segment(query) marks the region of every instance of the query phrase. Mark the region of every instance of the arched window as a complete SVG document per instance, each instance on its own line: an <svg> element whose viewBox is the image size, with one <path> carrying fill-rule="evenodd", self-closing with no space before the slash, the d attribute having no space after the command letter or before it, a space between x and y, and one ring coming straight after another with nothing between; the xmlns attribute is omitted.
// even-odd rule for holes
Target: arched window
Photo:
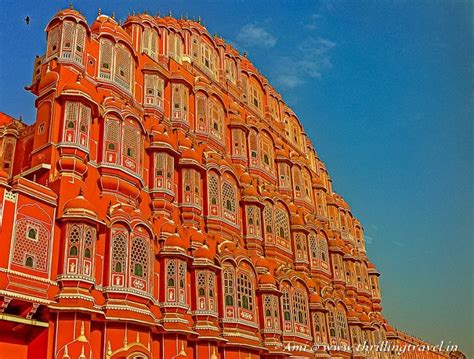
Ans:
<svg viewBox="0 0 474 359"><path fill-rule="evenodd" d="M238 306L241 308L251 311L253 311L253 288L252 283L248 275L243 273L238 274L237 284Z"/></svg>
<svg viewBox="0 0 474 359"><path fill-rule="evenodd" d="M296 259L296 261L298 261L307 262L308 258L307 251L307 247L305 235L302 233L296 233L295 236Z"/></svg>
<svg viewBox="0 0 474 359"><path fill-rule="evenodd" d="M34 267L34 261L33 257L29 256L27 257L26 258L25 263L25 267L35 268Z"/></svg>
<svg viewBox="0 0 474 359"><path fill-rule="evenodd" d="M146 280L148 276L148 265L149 257L148 259L149 250L147 241L144 238L136 237L132 239L131 251L131 255L130 260L131 260L131 264L130 268L132 276L135 276L143 278Z"/></svg>
<svg viewBox="0 0 474 359"><path fill-rule="evenodd" d="M182 122L188 125L187 119L188 119L189 90L187 86L180 84L172 83L172 121L177 122Z"/></svg>
<svg viewBox="0 0 474 359"><path fill-rule="evenodd" d="M286 286L282 291L282 306L283 316L284 326L284 330L288 332L292 330L292 323L291 306L290 299L289 290Z"/></svg>
<svg viewBox="0 0 474 359"><path fill-rule="evenodd" d="M197 132L206 133L208 132L208 100L206 96L201 92L200 92L196 94L196 130Z"/></svg>
<svg viewBox="0 0 474 359"><path fill-rule="evenodd" d="M219 210L220 206L219 195L220 191L219 190L219 181L217 175L213 173L209 173L211 174L208 174L208 192L209 204L210 208L209 209L210 215L215 216L219 216Z"/></svg>
<svg viewBox="0 0 474 359"><path fill-rule="evenodd" d="M125 271L127 263L128 255L128 235L124 232L117 232L112 234L111 245L111 257L112 279L112 286L123 287L125 286Z"/></svg>
<svg viewBox="0 0 474 359"><path fill-rule="evenodd" d="M314 316L314 331L316 342L321 343L327 343L326 322L325 316L324 313L318 312L313 314Z"/></svg>
<svg viewBox="0 0 474 359"><path fill-rule="evenodd" d="M207 270L197 271L196 279L197 295L197 310L205 310L214 311L214 313L216 309L215 304L215 276L214 272Z"/></svg>
<svg viewBox="0 0 474 359"><path fill-rule="evenodd" d="M216 100L212 100L210 103L210 135L219 141L223 141L224 137L224 110L221 104Z"/></svg>
<svg viewBox="0 0 474 359"><path fill-rule="evenodd" d="M121 43L114 45L109 39L100 39L99 74L99 79L113 82L129 93L132 92L132 85L133 81L132 74L132 65L133 59L129 50Z"/></svg>
<svg viewBox="0 0 474 359"><path fill-rule="evenodd" d="M293 174L294 192L295 199L302 199L302 186L301 173L299 168L295 166L292 169Z"/></svg>
<svg viewBox="0 0 474 359"><path fill-rule="evenodd" d="M247 236L249 236L257 238L261 238L261 230L260 219L261 213L259 207L258 207L254 205L248 205L246 206L247 228Z"/></svg>
<svg viewBox="0 0 474 359"><path fill-rule="evenodd" d="M167 259L165 264L166 272L166 302L174 302L178 303L182 305L186 305L186 263L179 259Z"/></svg>
<svg viewBox="0 0 474 359"><path fill-rule="evenodd" d="M250 165L253 166L258 166L259 162L258 153L258 135L256 131L252 129L249 136L250 160Z"/></svg>
<svg viewBox="0 0 474 359"><path fill-rule="evenodd" d="M149 28L145 28L143 32L142 47L142 51L150 56L152 59L157 60L157 47L158 43L156 30Z"/></svg>
<svg viewBox="0 0 474 359"><path fill-rule="evenodd" d="M291 250L289 234L289 222L288 213L283 209L277 207L275 211L275 224L277 239L277 244L282 245L286 250Z"/></svg>
<svg viewBox="0 0 474 359"><path fill-rule="evenodd" d="M307 302L306 295L299 291L295 291L293 295L294 320L298 323L306 326L308 325L307 318Z"/></svg>
<svg viewBox="0 0 474 359"><path fill-rule="evenodd" d="M248 158L247 157L247 156L246 134L242 129L238 128L235 128L233 129L232 130L232 138L233 150L232 154L234 157L238 157L244 159Z"/></svg>
<svg viewBox="0 0 474 359"><path fill-rule="evenodd" d="M91 109L81 103L67 101L65 108L64 124L63 141L67 143L72 143L88 149L89 147L89 131L91 116Z"/></svg>
<svg viewBox="0 0 474 359"><path fill-rule="evenodd" d="M339 309L337 312L337 319L338 335L340 339L344 340L348 340L348 333L346 317L345 313L343 309Z"/></svg>
<svg viewBox="0 0 474 359"><path fill-rule="evenodd" d="M273 143L269 136L265 133L262 133L260 137L260 149L262 158L261 159L260 164L263 169L273 174L274 168L274 156L273 158L274 148Z"/></svg>
<svg viewBox="0 0 474 359"><path fill-rule="evenodd" d="M331 338L337 338L336 325L334 313L335 312L331 309L330 309L327 314L328 322L329 334Z"/></svg>
<svg viewBox="0 0 474 359"><path fill-rule="evenodd" d="M126 49L124 45L118 44L115 48L115 71L114 76L115 82L126 90L131 91L132 74L131 70L132 62L132 58L130 53L128 49Z"/></svg>
<svg viewBox="0 0 474 359"><path fill-rule="evenodd" d="M195 205L201 207L201 190L200 177L200 173L194 169L190 168L182 168L183 190L183 202L186 203Z"/></svg>
<svg viewBox="0 0 474 359"><path fill-rule="evenodd" d="M236 64L234 60L228 57L226 57L225 62L225 69L226 79L232 83L232 84L236 84L237 78L237 68Z"/></svg>
<svg viewBox="0 0 474 359"><path fill-rule="evenodd" d="M230 183L224 180L222 187L222 199L224 206L224 219L228 220L235 224L237 221L237 215L236 210L237 206L236 199L236 190L234 186Z"/></svg>
<svg viewBox="0 0 474 359"><path fill-rule="evenodd" d="M164 152L155 153L155 189L168 191L170 194L174 195L174 158L169 154Z"/></svg>
<svg viewBox="0 0 474 359"><path fill-rule="evenodd" d="M265 295L263 300L264 306L265 327L270 329L274 329L278 330L280 328L279 317L279 303L277 295Z"/></svg>
<svg viewBox="0 0 474 359"><path fill-rule="evenodd" d="M125 125L123 129L123 141L122 145L123 151L122 155L123 155L122 165L134 172L138 173L141 155L141 135L140 131L135 126Z"/></svg>
<svg viewBox="0 0 474 359"><path fill-rule="evenodd" d="M59 52L59 46L60 30L60 26L56 26L55 28L51 29L48 33L48 39L46 57L49 58L58 54Z"/></svg>
<svg viewBox="0 0 474 359"><path fill-rule="evenodd" d="M168 55L176 61L176 62L181 63L181 59L183 46L183 41L180 35L174 32L170 32L168 38Z"/></svg>
<svg viewBox="0 0 474 359"><path fill-rule="evenodd" d="M226 307L233 307L234 305L234 295L235 297L234 290L234 271L232 268L228 267L224 269L223 274L223 285L224 299L224 303ZM231 311L231 317L235 316L234 315L233 311ZM226 315L227 317L227 313L226 311Z"/></svg>
<svg viewBox="0 0 474 359"><path fill-rule="evenodd" d="M105 126L105 162L114 164L118 164L120 160L119 151L120 141L121 137L120 132L120 123L117 119L107 118Z"/></svg>
<svg viewBox="0 0 474 359"><path fill-rule="evenodd" d="M145 74L144 85L145 83L144 96L144 107L153 107L163 111L164 95L164 80L157 75L153 74Z"/></svg>
<svg viewBox="0 0 474 359"><path fill-rule="evenodd" d="M113 44L110 40L106 39L100 39L100 57L99 78L108 80L112 80L113 56Z"/></svg>

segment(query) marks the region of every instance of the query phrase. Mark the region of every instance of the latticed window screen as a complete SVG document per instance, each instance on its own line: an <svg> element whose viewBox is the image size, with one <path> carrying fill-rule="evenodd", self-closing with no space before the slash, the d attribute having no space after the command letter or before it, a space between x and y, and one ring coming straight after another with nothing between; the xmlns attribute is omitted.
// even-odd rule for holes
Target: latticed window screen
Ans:
<svg viewBox="0 0 474 359"><path fill-rule="evenodd" d="M128 245L127 243L128 239L124 233L117 233L112 236L112 251L111 262L112 272L119 273L123 273L125 272L128 255L127 249Z"/></svg>
<svg viewBox="0 0 474 359"><path fill-rule="evenodd" d="M242 94L243 98L245 103L248 103L248 78L246 75L242 74L241 78Z"/></svg>
<svg viewBox="0 0 474 359"><path fill-rule="evenodd" d="M233 306L234 304L234 272L232 268L225 268L223 272L223 280L224 298L224 302L226 306Z"/></svg>
<svg viewBox="0 0 474 359"><path fill-rule="evenodd" d="M139 168L140 156L140 146L141 138L139 130L132 126L124 126L123 133L123 143L122 145L123 163L121 163L135 172L138 172Z"/></svg>
<svg viewBox="0 0 474 359"><path fill-rule="evenodd" d="M212 215L218 215L219 205L219 187L217 175L213 174L209 174L208 177L208 193L209 201L210 207L211 205L210 211Z"/></svg>
<svg viewBox="0 0 474 359"><path fill-rule="evenodd" d="M262 167L271 172L273 171L273 147L269 138L263 137L261 143L261 162Z"/></svg>
<svg viewBox="0 0 474 359"><path fill-rule="evenodd" d="M46 56L49 57L55 55L59 52L59 48L60 30L60 26L57 26L49 31L48 35L47 54Z"/></svg>
<svg viewBox="0 0 474 359"><path fill-rule="evenodd" d="M143 32L142 48L143 52L147 54L152 58L155 60L157 59L157 34L155 30L150 28L146 28Z"/></svg>
<svg viewBox="0 0 474 359"><path fill-rule="evenodd" d="M237 283L238 305L241 308L246 309L252 311L253 309L253 288L252 283L248 275L243 273L238 274Z"/></svg>
<svg viewBox="0 0 474 359"><path fill-rule="evenodd" d="M73 23L68 21L67 21L63 23L62 46L63 51L66 51L71 52L73 46L74 38L75 27Z"/></svg>
<svg viewBox="0 0 474 359"><path fill-rule="evenodd" d="M300 169L298 167L294 167L293 170L293 175L294 189L296 193L296 196L299 197L301 196L302 186Z"/></svg>
<svg viewBox="0 0 474 359"><path fill-rule="evenodd" d="M148 274L149 250L148 243L146 239L139 237L134 237L131 242L130 269L130 274L140 277L147 278Z"/></svg>
<svg viewBox="0 0 474 359"><path fill-rule="evenodd" d="M260 95L259 91L255 85L254 85L250 87L250 95L251 105L252 105L258 109L262 108L261 107Z"/></svg>
<svg viewBox="0 0 474 359"><path fill-rule="evenodd" d="M296 260L307 260L307 248L305 235L301 233L297 233L296 235L295 233L295 241L297 256Z"/></svg>
<svg viewBox="0 0 474 359"><path fill-rule="evenodd" d="M311 183L309 174L305 170L303 174L304 192L304 194L306 201L311 202L312 202L311 189Z"/></svg>
<svg viewBox="0 0 474 359"><path fill-rule="evenodd" d="M122 45L117 45L115 48L115 74L114 78L117 83L124 88L129 91L131 90L131 61L132 61L130 52Z"/></svg>
<svg viewBox="0 0 474 359"><path fill-rule="evenodd" d="M12 263L22 266L27 266L39 271L46 272L49 266L48 260L49 256L49 249L50 245L49 240L49 233L45 227L40 223L27 219L17 219L15 230L15 238L13 246L12 245L13 251Z"/></svg>
<svg viewBox="0 0 474 359"><path fill-rule="evenodd" d="M237 73L235 61L229 58L226 58L225 63L226 79L233 83L234 85L236 82L236 71Z"/></svg>
<svg viewBox="0 0 474 359"><path fill-rule="evenodd" d="M265 207L264 211L264 215L265 231L266 235L273 234L274 227L273 218L273 209L271 204L267 204Z"/></svg>
<svg viewBox="0 0 474 359"><path fill-rule="evenodd" d="M257 165L258 163L258 145L257 134L254 130L250 133L249 140L251 163L253 165Z"/></svg>
<svg viewBox="0 0 474 359"><path fill-rule="evenodd" d="M206 275L205 271L198 271L196 279L197 293L199 297L205 297L206 295Z"/></svg>
<svg viewBox="0 0 474 359"><path fill-rule="evenodd" d="M222 198L225 209L235 214L236 212L236 194L235 187L230 183L225 181L222 186Z"/></svg>
<svg viewBox="0 0 474 359"><path fill-rule="evenodd" d="M83 105L78 102L71 102L67 101L65 108L65 115L63 137L63 142L73 143L88 148L89 146L89 129L91 117L91 109L87 106Z"/></svg>
<svg viewBox="0 0 474 359"><path fill-rule="evenodd" d="M335 321L334 312L333 310L329 310L327 314L328 322L329 333L330 337L336 338L336 325Z"/></svg>
<svg viewBox="0 0 474 359"><path fill-rule="evenodd" d="M182 39L180 35L173 32L170 32L168 38L168 46L169 56L173 58L176 62L181 62L181 58L183 43Z"/></svg>
<svg viewBox="0 0 474 359"><path fill-rule="evenodd" d="M329 258L327 242L325 238L320 237L318 240L319 247L320 253L320 260L327 263Z"/></svg>
<svg viewBox="0 0 474 359"><path fill-rule="evenodd" d="M145 74L145 78L144 83L145 83L144 98L144 104L145 106L149 105L154 106L161 108L163 104L164 80L157 75Z"/></svg>
<svg viewBox="0 0 474 359"><path fill-rule="evenodd" d="M275 226L277 230L277 235L282 238L286 240L290 239L289 238L289 222L288 215L286 211L280 208L277 208L275 214Z"/></svg>
<svg viewBox="0 0 474 359"><path fill-rule="evenodd" d="M282 188L289 189L291 181L290 180L290 168L288 164L284 163L279 163L279 179L280 187Z"/></svg>
<svg viewBox="0 0 474 359"><path fill-rule="evenodd" d="M197 120L196 118L197 123L196 130L202 132L207 132L208 128L207 124L208 122L207 97L201 93L200 93L196 95L196 108L197 106L196 112Z"/></svg>
<svg viewBox="0 0 474 359"><path fill-rule="evenodd" d="M186 285L186 266L184 262L183 261L179 261L178 274L178 278L179 282L178 285L180 289L184 289Z"/></svg>
<svg viewBox="0 0 474 359"><path fill-rule="evenodd" d="M215 101L211 101L210 118L210 134L214 137L219 140L223 140L223 128L224 112L221 105L219 104Z"/></svg>
<svg viewBox="0 0 474 359"><path fill-rule="evenodd" d="M307 325L307 302L306 297L303 293L299 291L295 291L293 295L294 318L296 322L297 322L303 325Z"/></svg>
<svg viewBox="0 0 474 359"><path fill-rule="evenodd" d="M100 72L101 72L99 76L104 78L111 79L110 74L112 70L113 52L113 45L111 41L106 39L101 39L100 44Z"/></svg>
<svg viewBox="0 0 474 359"><path fill-rule="evenodd" d="M247 220L248 234L251 235L259 237L261 236L260 215L261 214L260 210L257 206L251 205L250 205L246 207L247 213L246 212Z"/></svg>
<svg viewBox="0 0 474 359"><path fill-rule="evenodd" d="M95 229L90 227L91 226L86 226L85 228L84 241L84 252L83 254L84 258L89 258L90 260L93 256L93 246L95 238Z"/></svg>
<svg viewBox="0 0 474 359"><path fill-rule="evenodd" d="M291 311L290 298L287 287L283 289L282 297L282 301L283 317L284 321L289 322L291 321Z"/></svg>
<svg viewBox="0 0 474 359"><path fill-rule="evenodd" d="M167 277L166 276L167 287L170 288L175 288L177 280L177 276L176 261L174 260L168 260L166 269L166 273Z"/></svg>
<svg viewBox="0 0 474 359"><path fill-rule="evenodd" d="M310 252L311 260L318 260L318 255L319 257L318 250L318 246L317 239L316 235L312 232L311 232L308 237L309 243Z"/></svg>
<svg viewBox="0 0 474 359"><path fill-rule="evenodd" d="M344 313L342 310L338 310L337 315L337 324L339 331L339 337L346 340L348 339L347 326L346 318Z"/></svg>
<svg viewBox="0 0 474 359"><path fill-rule="evenodd" d="M69 240L69 256L77 256L79 255L80 245L80 240L82 237L82 232L81 228L77 225L73 225L70 229L68 236Z"/></svg>
<svg viewBox="0 0 474 359"><path fill-rule="evenodd" d="M76 28L76 34L75 51L76 55L80 56L84 53L86 32L83 26L78 25ZM82 57L80 57L80 61L82 64Z"/></svg>

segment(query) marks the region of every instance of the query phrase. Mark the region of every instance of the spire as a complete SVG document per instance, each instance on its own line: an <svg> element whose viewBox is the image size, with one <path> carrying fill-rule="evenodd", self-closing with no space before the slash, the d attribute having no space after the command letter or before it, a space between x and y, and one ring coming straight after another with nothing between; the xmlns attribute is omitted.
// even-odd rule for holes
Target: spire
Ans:
<svg viewBox="0 0 474 359"><path fill-rule="evenodd" d="M88 342L88 341L85 335L84 322L83 320L81 323L80 334L77 338L76 340L80 342Z"/></svg>
<svg viewBox="0 0 474 359"><path fill-rule="evenodd" d="M98 12L97 15L98 17L101 16L102 12L101 13L101 8L98 8Z"/></svg>
<svg viewBox="0 0 474 359"><path fill-rule="evenodd" d="M111 344L109 339L107 346L107 356L110 357L111 357L112 353Z"/></svg>
<svg viewBox="0 0 474 359"><path fill-rule="evenodd" d="M181 352L180 350L179 355L187 357L187 353L186 353L184 345L184 341L182 341L181 344L182 344L181 347Z"/></svg>
<svg viewBox="0 0 474 359"><path fill-rule="evenodd" d="M64 349L64 353L62 357L62 359L70 359L70 357L68 353L68 346L67 343Z"/></svg>

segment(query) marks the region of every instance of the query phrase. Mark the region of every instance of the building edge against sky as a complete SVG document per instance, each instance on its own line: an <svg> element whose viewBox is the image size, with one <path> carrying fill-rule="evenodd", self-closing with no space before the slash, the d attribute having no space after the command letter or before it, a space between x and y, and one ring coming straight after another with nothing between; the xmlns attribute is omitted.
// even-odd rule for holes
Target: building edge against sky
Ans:
<svg viewBox="0 0 474 359"><path fill-rule="evenodd" d="M78 11L69 9L58 12L46 27L47 43L45 54L36 58L30 91L36 96L37 119L32 126L0 113L0 153L3 170L0 174L0 243L5 254L0 259L0 298L2 302L0 352L22 358L169 358L174 357L241 358L306 356L335 357L398 357L394 352L350 352L346 346L385 341L399 345L428 343L392 328L382 316L379 274L366 255L362 224L353 216L347 203L331 189L331 179L295 114L249 60L217 36L210 36L200 21L142 14L129 16L123 25L101 13L90 27ZM403 357L450 357L447 353L429 351L399 354ZM333 346L312 351L314 342Z"/></svg>

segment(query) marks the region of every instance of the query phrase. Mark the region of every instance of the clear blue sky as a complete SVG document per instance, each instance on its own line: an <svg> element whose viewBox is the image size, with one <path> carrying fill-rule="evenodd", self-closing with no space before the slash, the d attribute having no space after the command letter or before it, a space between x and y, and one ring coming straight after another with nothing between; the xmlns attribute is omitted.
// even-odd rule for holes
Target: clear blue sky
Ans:
<svg viewBox="0 0 474 359"><path fill-rule="evenodd" d="M210 32L217 33L240 49L248 51L249 56L297 113L321 157L328 165L336 191L343 195L365 227L369 256L381 272L384 314L396 327L435 343L443 340L458 343L467 354L474 355L473 339L473 207L472 114L473 102L473 9L470 1L288 1L260 1L176 1L100 1L103 13L110 14L115 11L118 19L124 19L129 11L167 12L171 9L174 15L201 16ZM41 2L1 0L0 110L15 116L22 114L28 122L34 118L34 98L22 88L30 83L34 56L45 52L44 26L57 10L69 6L67 1ZM99 6L95 1L72 1L91 23ZM32 24L26 27L22 19L28 14Z"/></svg>

